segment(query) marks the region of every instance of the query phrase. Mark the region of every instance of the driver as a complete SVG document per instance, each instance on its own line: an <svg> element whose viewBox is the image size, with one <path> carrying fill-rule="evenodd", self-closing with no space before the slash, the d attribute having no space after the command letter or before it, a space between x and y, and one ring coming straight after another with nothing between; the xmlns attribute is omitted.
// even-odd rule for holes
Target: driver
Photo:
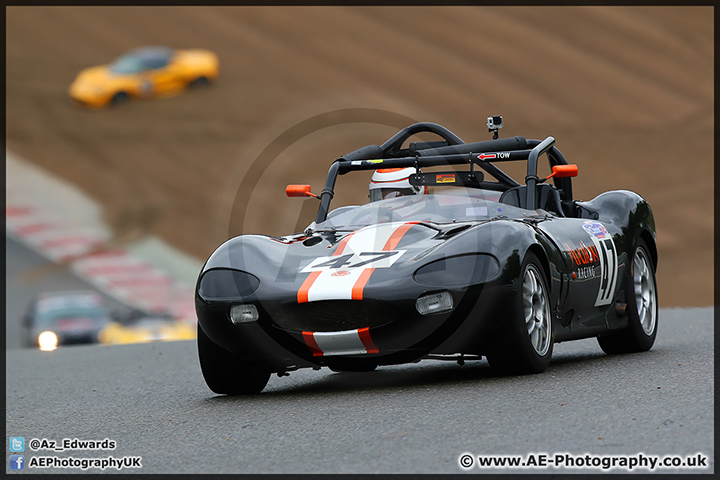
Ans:
<svg viewBox="0 0 720 480"><path fill-rule="evenodd" d="M379 169L373 173L369 187L369 198L370 202L403 196L412 195L421 195L427 193L427 187L414 186L409 183L409 177L416 173L413 167L401 168Z"/></svg>

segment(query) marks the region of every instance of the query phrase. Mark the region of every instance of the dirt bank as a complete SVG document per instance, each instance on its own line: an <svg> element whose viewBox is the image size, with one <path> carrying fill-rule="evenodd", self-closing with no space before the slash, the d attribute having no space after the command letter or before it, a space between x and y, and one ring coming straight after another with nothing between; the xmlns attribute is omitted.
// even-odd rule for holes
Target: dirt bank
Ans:
<svg viewBox="0 0 720 480"><path fill-rule="evenodd" d="M7 145L11 150L81 187L105 206L105 213L120 241L154 232L189 253L203 259L229 235L243 232L288 233L297 225L302 201L283 197L286 183L311 183L318 191L331 160L365 144L382 142L408 121L440 122L467 141L489 139L484 120L490 114L503 114L506 125L501 136L553 137L567 158L581 167L574 189L577 198L588 199L606 190L621 188L637 191L651 203L657 219L660 256L659 281L661 306L705 306L713 302L713 7L31 7L7 7ZM171 98L132 103L108 111L86 111L72 106L65 91L77 72L86 66L101 64L134 47L155 44L213 49L220 57L222 72L218 82L209 89ZM348 193L337 200L363 201L367 178L344 184ZM252 191L237 192L247 174L255 175ZM273 162L263 173L252 163L258 158Z"/></svg>

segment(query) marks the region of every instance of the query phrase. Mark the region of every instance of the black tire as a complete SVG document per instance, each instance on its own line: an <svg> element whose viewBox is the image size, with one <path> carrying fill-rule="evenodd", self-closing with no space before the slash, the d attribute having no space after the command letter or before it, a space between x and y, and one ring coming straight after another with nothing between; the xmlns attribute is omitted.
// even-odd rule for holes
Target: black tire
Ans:
<svg viewBox="0 0 720 480"><path fill-rule="evenodd" d="M110 105L114 107L127 103L129 100L129 96L126 92L122 91L121 92L117 92L111 99L110 101Z"/></svg>
<svg viewBox="0 0 720 480"><path fill-rule="evenodd" d="M518 290L512 315L487 353L486 357L491 367L500 373L518 375L542 372L548 367L552 356L554 338L548 281L541 263L533 252L528 252L522 264L520 271Z"/></svg>
<svg viewBox="0 0 720 480"><path fill-rule="evenodd" d="M196 78L189 82L187 86L192 89L208 87L211 83L209 79L205 76L201 76Z"/></svg>
<svg viewBox="0 0 720 480"><path fill-rule="evenodd" d="M649 248L643 239L639 239L636 247L631 257L632 261L625 280L625 288L627 305L626 310L629 322L626 328L597 338L600 347L606 354L615 354L647 351L653 346L657 332L658 319L657 286L655 276L655 266Z"/></svg>
<svg viewBox="0 0 720 480"><path fill-rule="evenodd" d="M224 349L210 340L198 323L197 336L199 359L203 376L208 387L215 393L232 395L237 394L255 394L261 392L268 383L271 373L257 365L253 365L236 355Z"/></svg>

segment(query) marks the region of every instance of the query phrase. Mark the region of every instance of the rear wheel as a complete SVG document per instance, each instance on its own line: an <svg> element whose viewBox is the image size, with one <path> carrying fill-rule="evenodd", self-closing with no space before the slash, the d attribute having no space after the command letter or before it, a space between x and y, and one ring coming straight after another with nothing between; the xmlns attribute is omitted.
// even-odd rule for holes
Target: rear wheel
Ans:
<svg viewBox="0 0 720 480"><path fill-rule="evenodd" d="M644 240L640 239L633 255L630 273L627 277L625 287L627 303L627 314L629 322L627 327L619 331L598 337L598 342L603 351L608 354L626 353L646 351L652 347L657 333L657 320L658 316L657 293L654 264L648 248Z"/></svg>
<svg viewBox="0 0 720 480"><path fill-rule="evenodd" d="M528 252L522 264L519 289L516 296L514 313L503 330L499 333L499 337L486 356L492 368L506 374L526 374L543 372L548 366L552 357L553 340L552 320L547 279L541 263L534 253Z"/></svg>
<svg viewBox="0 0 720 480"><path fill-rule="evenodd" d="M220 394L247 394L260 393L268 383L271 373L260 366L251 364L243 358L224 349L212 341L204 332L198 323L197 337L199 358L203 376L209 388L214 392Z"/></svg>

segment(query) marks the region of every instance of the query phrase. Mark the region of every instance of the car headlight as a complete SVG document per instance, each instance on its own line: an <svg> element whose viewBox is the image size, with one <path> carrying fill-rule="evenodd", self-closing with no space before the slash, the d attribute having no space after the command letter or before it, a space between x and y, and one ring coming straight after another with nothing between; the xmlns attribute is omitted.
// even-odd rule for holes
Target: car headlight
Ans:
<svg viewBox="0 0 720 480"><path fill-rule="evenodd" d="M254 322L258 320L259 316L256 306L251 304L240 304L238 305L233 305L230 309L230 318L233 324L239 325L237 324L245 323Z"/></svg>
<svg viewBox="0 0 720 480"><path fill-rule="evenodd" d="M427 294L420 297L416 300L416 308L419 313L423 315L429 315L443 313L451 311L454 305L452 294L447 291L437 293Z"/></svg>
<svg viewBox="0 0 720 480"><path fill-rule="evenodd" d="M496 258L490 254L474 253L440 259L425 265L416 270L413 276L414 281L422 285L436 287L468 286L488 282L498 277L501 272L500 264Z"/></svg>
<svg viewBox="0 0 720 480"><path fill-rule="evenodd" d="M54 332L50 331L43 331L38 337L38 343L41 351L51 351L57 348L58 342L58 337Z"/></svg>
<svg viewBox="0 0 720 480"><path fill-rule="evenodd" d="M204 273L200 280L198 292L202 298L209 299L221 299L240 298L245 297L253 293L258 287L260 282L258 278L251 274L243 271L223 268L212 269Z"/></svg>

